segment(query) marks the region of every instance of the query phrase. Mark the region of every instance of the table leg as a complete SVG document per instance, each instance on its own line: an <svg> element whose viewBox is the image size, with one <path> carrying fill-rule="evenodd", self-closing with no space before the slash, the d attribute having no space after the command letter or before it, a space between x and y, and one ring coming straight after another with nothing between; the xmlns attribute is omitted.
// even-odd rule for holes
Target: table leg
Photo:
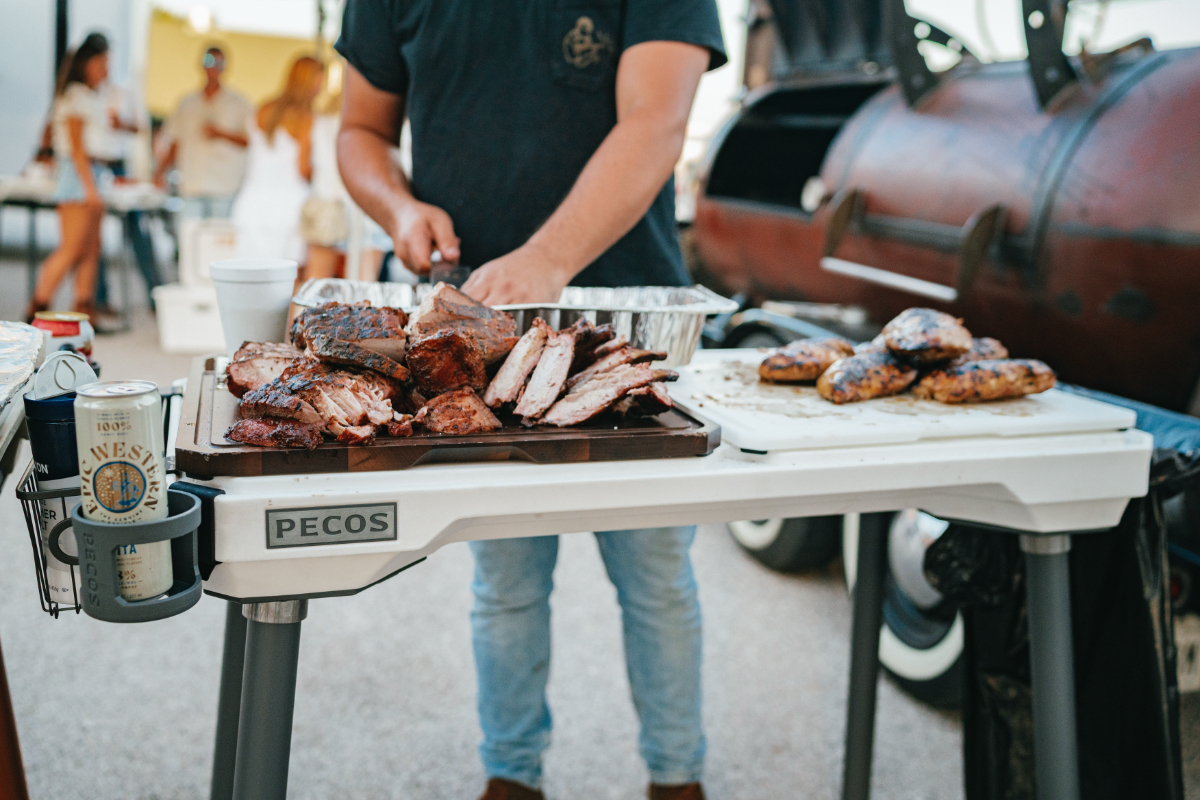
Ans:
<svg viewBox="0 0 1200 800"><path fill-rule="evenodd" d="M307 600L246 604L243 612L248 621L233 795L234 800L285 800L286 796L301 623L307 612Z"/></svg>
<svg viewBox="0 0 1200 800"><path fill-rule="evenodd" d="M232 800L233 790L246 645L247 621L242 612L242 604L228 600L226 616L212 775L210 795L210 800Z"/></svg>
<svg viewBox="0 0 1200 800"><path fill-rule="evenodd" d="M1027 602L1030 648L1035 783L1037 800L1078 800L1080 796L1078 764L1069 563L1070 535L1021 536L1020 540L1026 563Z"/></svg>
<svg viewBox="0 0 1200 800"><path fill-rule="evenodd" d="M12 707L2 655L0 652L0 797L16 800L30 800L21 755L14 713Z"/></svg>
<svg viewBox="0 0 1200 800"><path fill-rule="evenodd" d="M878 653L887 569L887 535L891 514L863 514L860 522L856 574L853 592L853 611L850 674L842 800L865 800L869 799L873 746L878 670Z"/></svg>

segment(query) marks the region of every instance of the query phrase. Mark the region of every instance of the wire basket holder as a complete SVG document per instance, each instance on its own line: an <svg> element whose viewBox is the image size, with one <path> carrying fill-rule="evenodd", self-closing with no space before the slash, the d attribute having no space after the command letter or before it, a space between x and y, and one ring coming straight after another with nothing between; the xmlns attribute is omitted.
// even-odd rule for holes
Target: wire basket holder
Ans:
<svg viewBox="0 0 1200 800"><path fill-rule="evenodd" d="M47 511L57 511L56 517L60 520L70 520L71 498L79 497L81 493L79 487L38 491L32 458L18 483L16 494L22 506L33 551L40 603L42 609L56 619L63 610L73 610L76 614L81 611L80 594L76 569L71 568L72 604L67 604L51 596L47 572L48 566L41 535L41 520Z"/></svg>
<svg viewBox="0 0 1200 800"><path fill-rule="evenodd" d="M81 490L77 487L49 490L38 490L34 463L31 459L18 482L15 493L22 506L33 553L39 600L41 609L56 619L65 611L74 611L77 615L81 610L81 588L76 567L70 566L72 592L69 604L66 597L56 598L51 595L45 544L42 539L41 529L44 516L52 513L60 526L70 521L72 508L76 505L71 499L81 497ZM172 398L182 397L182 391L174 389L161 394L163 441L168 450ZM171 475L175 472L173 453L167 452L165 456L166 472Z"/></svg>

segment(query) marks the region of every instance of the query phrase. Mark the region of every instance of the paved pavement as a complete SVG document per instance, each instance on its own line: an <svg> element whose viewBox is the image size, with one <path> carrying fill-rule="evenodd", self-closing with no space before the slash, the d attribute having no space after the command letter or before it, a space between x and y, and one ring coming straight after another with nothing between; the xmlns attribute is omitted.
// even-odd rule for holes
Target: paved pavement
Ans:
<svg viewBox="0 0 1200 800"><path fill-rule="evenodd" d="M52 620L38 609L23 518L8 485L0 496L0 630L31 789L34 799L196 800L207 797L224 604L208 596L185 615L148 625L111 625L82 616ZM468 621L471 558L465 546L453 544L413 569L355 597L313 601L302 637L289 795L294 800L338 798L474 799L482 785ZM706 785L713 800L795 797L832 800L839 794L850 610L838 564L818 574L781 577L745 557L718 525L701 528L693 553L705 618L705 687L709 756ZM565 536L555 577L553 662L550 693L557 731L546 761L547 791L551 799L644 797L645 771L636 754L636 726L623 667L618 608L591 535ZM880 688L874 787L877 800L952 800L962 797L959 716L922 707L883 679ZM189 359L158 352L149 315L142 313L134 332L97 341L106 377L149 377L165 385L185 373ZM1192 695L1184 701L1184 747L1190 785L1200 787L1200 705ZM0 296L0 318L15 318L21 298ZM0 265L0 282L16 275Z"/></svg>

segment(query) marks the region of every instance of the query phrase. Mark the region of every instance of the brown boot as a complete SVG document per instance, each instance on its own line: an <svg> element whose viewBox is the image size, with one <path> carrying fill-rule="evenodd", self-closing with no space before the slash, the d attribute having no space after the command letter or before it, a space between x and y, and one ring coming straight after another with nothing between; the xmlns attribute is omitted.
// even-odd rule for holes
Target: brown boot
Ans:
<svg viewBox="0 0 1200 800"><path fill-rule="evenodd" d="M500 778L491 778L488 782L485 791L479 800L545 800L545 796L540 790L515 782Z"/></svg>
<svg viewBox="0 0 1200 800"><path fill-rule="evenodd" d="M663 785L651 784L648 793L649 800L705 800L705 795L699 782L680 785Z"/></svg>

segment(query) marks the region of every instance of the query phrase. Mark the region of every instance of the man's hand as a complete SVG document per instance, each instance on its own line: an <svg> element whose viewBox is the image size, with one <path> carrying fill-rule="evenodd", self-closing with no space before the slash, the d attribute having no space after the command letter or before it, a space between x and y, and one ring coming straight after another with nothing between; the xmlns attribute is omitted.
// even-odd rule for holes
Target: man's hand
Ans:
<svg viewBox="0 0 1200 800"><path fill-rule="evenodd" d="M571 278L570 271L555 263L543 252L536 247L528 244L504 256L489 262L473 272L462 288L465 293L482 303L489 306L520 303L554 303L558 301L563 290Z"/></svg>
<svg viewBox="0 0 1200 800"><path fill-rule="evenodd" d="M409 269L422 275L430 270L432 253L436 248L446 262L457 262L459 255L459 239L454 233L453 224L448 214L438 207L409 198L398 206L393 215L393 225L389 227L396 255Z"/></svg>

